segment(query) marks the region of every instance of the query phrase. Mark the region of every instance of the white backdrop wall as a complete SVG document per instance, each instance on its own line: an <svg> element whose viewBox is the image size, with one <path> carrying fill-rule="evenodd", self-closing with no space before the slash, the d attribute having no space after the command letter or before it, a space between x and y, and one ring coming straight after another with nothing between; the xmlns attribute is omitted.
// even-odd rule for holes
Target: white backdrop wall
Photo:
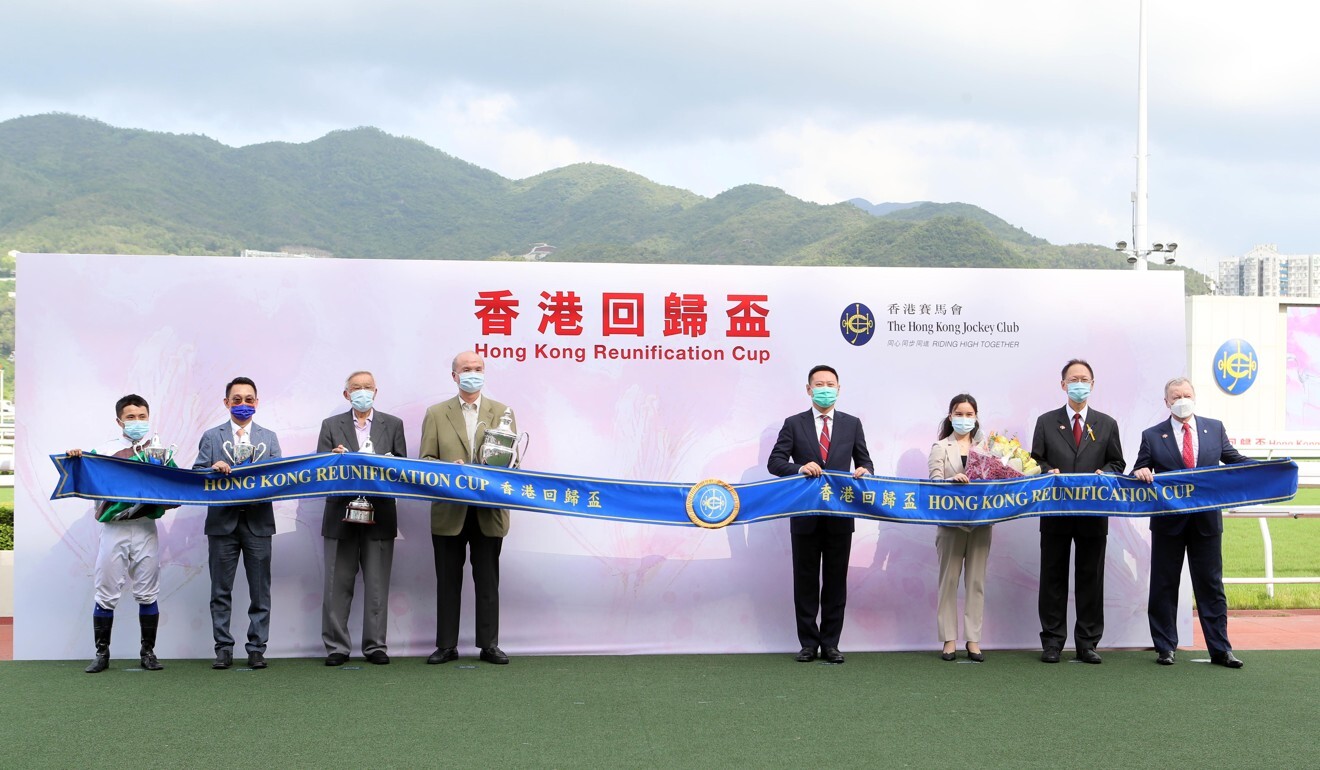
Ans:
<svg viewBox="0 0 1320 770"><path fill-rule="evenodd" d="M1129 464L1135 457L1140 430L1168 415L1157 396L1162 382L1183 369L1185 343L1181 275L1171 273L301 260L20 254L18 312L19 387L15 658L80 659L91 652L92 572L100 528L83 500L48 501L56 476L47 455L115 437L113 402L130 391L149 399L153 427L191 465L201 432L224 421L223 385L235 375L250 376L261 389L257 422L277 431L286 456L311 452L322 419L347 408L340 391L349 371L371 369L379 385L377 407L404 419L410 451L416 457L424 409L455 394L448 367L455 353L479 345L526 350L525 357L487 355L487 394L512 405L531 440L526 467L558 472L666 481L761 480L772 442L785 416L807 409L806 372L824 362L841 372L840 409L862 417L878 474L925 478L926 456L951 395L967 390L979 398L983 426L1029 437L1036 415L1063 405L1058 370L1069 357L1087 357L1097 370L1093 406L1118 418ZM602 522L515 511L502 559L501 646L512 654L784 651L795 649L788 522L705 530ZM933 526L858 523L851 563L844 650L935 649L936 568ZM322 561L320 500L276 503L271 656L320 655ZM161 657L207 657L211 653L204 509L185 506L160 520L162 575ZM1028 520L997 525L990 559L984 643L987 648L1037 647L1038 524ZM426 503L402 502L390 602L389 643L395 655L425 655L434 647L435 587ZM1149 550L1146 520L1111 522L1106 581L1106 646L1149 646L1145 609ZM696 337L663 334L666 295L703 295L708 326ZM540 331L542 293L575 292L582 305L581 335ZM641 294L642 335L603 335L604 294ZM731 295L765 295L765 337L729 337ZM595 347L716 350L719 361L615 360L594 357ZM483 333L478 294L504 290L519 303L508 334ZM854 302L870 306L877 327L869 344L851 345L841 332L841 316ZM126 595L112 653L136 655L135 608ZM584 360L538 358L536 345L585 348ZM242 639L246 588L241 572L235 590L235 635ZM471 591L468 587L461 644L471 645ZM1185 590L1180 631L1190 641L1190 607ZM761 360L734 360L735 348L752 350ZM609 317L630 324L626 308ZM954 324L961 333L925 327Z"/></svg>

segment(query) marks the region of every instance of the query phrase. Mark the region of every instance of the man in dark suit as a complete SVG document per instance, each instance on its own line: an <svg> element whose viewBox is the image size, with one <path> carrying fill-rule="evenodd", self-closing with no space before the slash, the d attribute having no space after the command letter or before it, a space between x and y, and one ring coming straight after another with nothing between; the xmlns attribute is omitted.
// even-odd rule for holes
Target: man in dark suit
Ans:
<svg viewBox="0 0 1320 770"><path fill-rule="evenodd" d="M232 665L233 636L230 631L232 589L240 555L244 564L250 594L249 623L246 647L249 667L260 670L268 667L264 655L267 647L271 601L271 567L272 537L276 532L272 502L209 507L204 530L208 540L211 593L210 605L216 656L212 668L225 670ZM208 468L224 474L232 472L229 460L238 458L241 445L249 445L253 452L252 461L279 458L281 453L276 433L254 423L253 418L259 402L255 383L247 377L237 377L227 384L223 401L232 419L203 433L193 468Z"/></svg>
<svg viewBox="0 0 1320 770"><path fill-rule="evenodd" d="M348 661L351 649L348 621L357 575L361 570L364 591L363 610L362 652L368 662L381 665L390 663L387 651L388 594L397 524L396 502L393 498L372 496L365 499L373 506L373 523L345 522L345 514L352 497L326 497L322 526L325 554L325 582L322 617L322 636L327 653L326 666L338 666ZM401 457L407 456L403 424L399 418L375 410L376 384L370 371L357 371L348 377L343 394L352 409L323 420L318 440L317 452L364 452Z"/></svg>
<svg viewBox="0 0 1320 770"><path fill-rule="evenodd" d="M793 560L796 621L801 649L794 660L807 663L819 656L830 663L844 663L839 644L844 619L848 570L854 521L849 517L822 515L793 517L790 526ZM837 372L831 367L819 364L809 372L806 390L812 400L813 408L786 418L767 463L768 471L777 476L803 475L809 478L821 477L823 470L849 472L857 479L873 470L860 419L835 410L834 406L840 389Z"/></svg>
<svg viewBox="0 0 1320 770"><path fill-rule="evenodd" d="M1076 622L1073 633L1078 659L1095 665L1103 662L1095 649L1103 633L1104 609L1103 593L1108 522L1104 516L1054 516L1041 518L1041 559L1038 609L1041 623L1042 661L1057 664L1068 635L1066 627L1070 556L1074 545L1076 549L1075 576ZM1069 401L1063 408L1040 415L1035 425L1031 453L1046 473L1123 473L1125 467L1117 422L1111 417L1087 406L1094 383L1093 371L1086 361L1074 358L1062 367L1061 386Z"/></svg>
<svg viewBox="0 0 1320 770"><path fill-rule="evenodd" d="M1231 668L1242 668L1243 662L1234 656L1227 634L1227 605L1222 579L1222 518L1219 510L1187 514L1150 517L1152 540L1148 618L1159 665L1173 665L1178 641L1176 613L1183 560L1186 554L1200 621L1212 663ZM1143 431L1133 476L1142 482L1153 482L1153 474L1194 467L1251 462L1231 445L1221 421L1195 415L1195 391L1187 377L1177 377L1165 385L1165 402L1172 414L1171 418Z"/></svg>
<svg viewBox="0 0 1320 770"><path fill-rule="evenodd" d="M494 664L508 664L508 656L498 647L499 621L499 558L510 521L509 510L445 502L431 503L431 526L437 583L437 649L427 658L427 664L442 664L456 659L464 562L470 552L475 593L475 640L480 660ZM454 358L451 375L459 390L455 397L429 407L423 420L420 457L450 462L481 462L480 449L487 428L497 426L508 407L484 395L484 361L476 352L465 351Z"/></svg>

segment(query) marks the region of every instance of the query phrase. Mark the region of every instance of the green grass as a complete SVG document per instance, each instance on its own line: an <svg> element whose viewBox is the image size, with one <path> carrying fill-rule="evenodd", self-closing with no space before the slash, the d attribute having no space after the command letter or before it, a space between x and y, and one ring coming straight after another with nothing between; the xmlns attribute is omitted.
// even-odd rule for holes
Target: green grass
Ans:
<svg viewBox="0 0 1320 770"><path fill-rule="evenodd" d="M0 505L5 505L12 506L14 502L14 489L11 485L6 487L0 487Z"/></svg>
<svg viewBox="0 0 1320 770"><path fill-rule="evenodd" d="M0 662L0 745L14 766L37 767L591 767L1173 767L1192 762L1213 767L1320 767L1320 745L1313 736L1320 709L1312 687L1320 678L1320 652L1242 652L1247 667L1237 672L1191 661L1204 653L1184 652L1174 668L1157 667L1150 652L1107 652L1103 666L1039 664L1035 652L990 652L985 664L941 662L934 653L853 654L843 666L793 663L787 655L515 658L510 666L471 665L470 659L435 667L414 658L357 670L327 668L318 660L276 660L264 672L211 671L205 661L165 661L165 672L126 672L128 661L115 661L109 671L93 676L80 672L84 662Z"/></svg>
<svg viewBox="0 0 1320 770"><path fill-rule="evenodd" d="M1273 544L1275 575L1281 577L1320 576L1320 519L1269 519L1268 524ZM1224 523L1223 552L1225 577L1258 577L1264 575L1264 549L1258 519L1225 518ZM1268 598L1265 585L1226 585L1229 608L1234 609L1320 608L1320 584L1276 585L1274 598ZM1300 489L1292 502L1280 505L1320 505L1320 488Z"/></svg>

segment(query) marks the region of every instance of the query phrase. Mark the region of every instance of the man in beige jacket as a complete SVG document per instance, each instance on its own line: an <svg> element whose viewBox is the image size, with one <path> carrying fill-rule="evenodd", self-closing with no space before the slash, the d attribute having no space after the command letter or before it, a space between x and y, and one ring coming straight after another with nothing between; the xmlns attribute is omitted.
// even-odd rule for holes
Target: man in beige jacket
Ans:
<svg viewBox="0 0 1320 770"><path fill-rule="evenodd" d="M437 584L437 649L427 658L427 664L442 664L456 659L464 562L470 550L476 602L476 642L482 662L507 665L509 659L498 646L499 605L499 556L509 525L509 510L472 506L461 503L432 502L431 525ZM480 462L479 450L486 428L497 425L507 406L483 396L484 360L474 352L464 352L454 358L451 374L460 391L455 397L430 407L423 418L420 458L462 463Z"/></svg>

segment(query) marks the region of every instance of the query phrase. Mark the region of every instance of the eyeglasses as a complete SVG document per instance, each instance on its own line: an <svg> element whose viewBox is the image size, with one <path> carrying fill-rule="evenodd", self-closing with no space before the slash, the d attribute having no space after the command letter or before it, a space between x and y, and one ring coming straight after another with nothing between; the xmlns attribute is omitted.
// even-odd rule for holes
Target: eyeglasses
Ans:
<svg viewBox="0 0 1320 770"><path fill-rule="evenodd" d="M253 405L257 404L257 398L254 396L243 397L235 395L228 398L228 403L235 406L244 404Z"/></svg>
<svg viewBox="0 0 1320 770"><path fill-rule="evenodd" d="M1084 377L1075 377L1069 378L1064 382L1067 384L1092 384L1092 379L1082 376Z"/></svg>

